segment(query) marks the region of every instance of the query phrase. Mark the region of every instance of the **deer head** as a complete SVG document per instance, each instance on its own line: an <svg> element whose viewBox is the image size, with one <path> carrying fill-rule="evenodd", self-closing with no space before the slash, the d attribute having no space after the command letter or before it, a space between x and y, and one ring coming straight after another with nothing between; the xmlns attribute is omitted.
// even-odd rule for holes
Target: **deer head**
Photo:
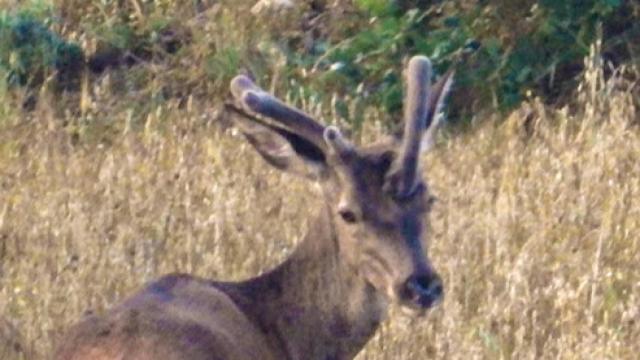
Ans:
<svg viewBox="0 0 640 360"><path fill-rule="evenodd" d="M231 81L231 91L236 103L227 103L227 108L241 115L233 118L248 140L265 160L277 168L306 177L321 184L328 205L340 256L358 275L389 299L416 314L422 313L443 297L442 281L433 268L427 256L427 230L424 222L434 199L419 172L419 156L432 142L439 120L438 114L452 82L453 72L449 72L431 87L431 63L426 57L416 56L411 59L406 69L405 128L401 138L388 139L372 145L359 147L352 144L335 126L325 126L303 112L287 105L261 89L247 76L239 75Z"/></svg>

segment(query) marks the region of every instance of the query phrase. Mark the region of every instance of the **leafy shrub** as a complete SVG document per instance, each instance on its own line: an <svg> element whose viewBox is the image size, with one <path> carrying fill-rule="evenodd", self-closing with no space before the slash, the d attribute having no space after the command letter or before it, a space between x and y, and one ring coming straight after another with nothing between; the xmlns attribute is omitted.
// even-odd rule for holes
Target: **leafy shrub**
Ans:
<svg viewBox="0 0 640 360"><path fill-rule="evenodd" d="M58 80L67 80L80 69L84 61L83 51L77 44L66 41L49 29L42 20L38 18L36 13L25 11L14 14L5 11L0 14L0 68L6 77L5 81L11 86L16 85L26 85L30 83L40 83L47 74L53 71L58 71Z"/></svg>
<svg viewBox="0 0 640 360"><path fill-rule="evenodd" d="M262 81L271 80L271 89L295 102L318 103L358 129L367 107L381 107L390 118L401 114L402 99L401 62L414 54L427 54L433 61L436 74L452 66L457 68L456 87L450 113L453 119L467 119L484 110L510 110L529 95L562 102L575 88L575 76L580 73L590 45L598 39L603 39L602 56L616 65L637 62L640 57L640 4L618 0L490 0L484 1L460 0L363 0L341 1L311 0L298 3L300 8L285 18L281 13L257 18L249 11L255 0L200 0L101 1L59 0L53 8L51 0L29 0L18 13L0 12L0 71L13 84L37 83L50 73L67 74L83 62L81 48L50 31L50 25L58 25L82 40L86 47L89 69L97 73L117 66L153 63L160 66L142 66L120 72L120 78L128 87L118 89L161 99L197 94L203 99L226 96L228 80L239 71L249 69Z"/></svg>
<svg viewBox="0 0 640 360"><path fill-rule="evenodd" d="M398 113L402 102L401 60L414 53L426 54L431 58L438 73L463 61L457 70L457 98L452 99L455 104L464 104L464 112L455 115L465 118L487 107L504 111L514 108L529 94L552 100L568 92L562 90L574 85L574 77L582 71L583 58L588 55L590 45L600 38L604 41L604 55L619 63L639 58L630 46L620 46L640 37L640 6L618 0L578 0L562 1L540 0L446 1L409 1L355 0L352 13L355 24L327 24L328 27L342 27L354 29L342 39L321 38L313 51L302 52L295 48L288 54L293 67L312 63L311 87L351 97L360 97L369 105L381 106L390 114Z"/></svg>

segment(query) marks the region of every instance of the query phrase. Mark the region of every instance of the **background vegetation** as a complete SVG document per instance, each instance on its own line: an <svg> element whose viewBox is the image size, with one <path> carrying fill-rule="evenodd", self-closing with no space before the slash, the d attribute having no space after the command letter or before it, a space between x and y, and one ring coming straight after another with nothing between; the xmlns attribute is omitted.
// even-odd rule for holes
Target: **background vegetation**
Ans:
<svg viewBox="0 0 640 360"><path fill-rule="evenodd" d="M528 0L506 1L300 1L296 8L251 10L255 0L161 1L0 0L0 133L0 358L45 359L62 330L88 309L102 310L162 273L184 271L221 279L239 279L257 274L284 259L306 229L311 203L319 201L303 182L270 170L225 123L219 112L229 79L238 72L251 72L262 85L308 111L353 130L357 141L367 141L398 125L402 95L400 70L407 55L421 52L432 57L438 72L455 65L458 79L448 113L467 130L451 128L425 160L427 178L440 200L431 217L433 237L429 254L446 281L446 301L423 322L409 323L393 314L359 359L501 358L632 359L640 350L640 207L640 133L638 129L638 5L634 2L607 0L553 2Z"/></svg>

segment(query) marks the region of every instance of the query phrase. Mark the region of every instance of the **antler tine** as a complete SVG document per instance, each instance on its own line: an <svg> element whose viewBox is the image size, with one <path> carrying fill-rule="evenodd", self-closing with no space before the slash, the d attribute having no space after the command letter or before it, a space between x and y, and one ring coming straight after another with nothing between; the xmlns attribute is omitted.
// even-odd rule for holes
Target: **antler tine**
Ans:
<svg viewBox="0 0 640 360"><path fill-rule="evenodd" d="M255 85L251 79L244 75L238 75L231 81L231 91L235 99L247 109L253 112L270 118L280 123L324 150L328 149L323 137L325 126L321 124L305 113L284 103Z"/></svg>
<svg viewBox="0 0 640 360"><path fill-rule="evenodd" d="M427 57L421 56L414 56L409 63L406 72L407 87L405 97L405 106L404 117L405 125L402 144L399 156L394 164L395 169L390 175L389 184L393 189L398 197L403 197L409 195L415 185L416 175L422 135L427 125L425 121L429 112L428 101L430 88L431 68L431 62Z"/></svg>
<svg viewBox="0 0 640 360"><path fill-rule="evenodd" d="M447 95L452 85L455 72L454 68L450 68L432 87L428 103L428 114L426 118L425 125L426 129L427 129L422 141L421 150L425 151L433 145L436 131L440 124L440 120L444 117L439 115L442 111L444 97Z"/></svg>

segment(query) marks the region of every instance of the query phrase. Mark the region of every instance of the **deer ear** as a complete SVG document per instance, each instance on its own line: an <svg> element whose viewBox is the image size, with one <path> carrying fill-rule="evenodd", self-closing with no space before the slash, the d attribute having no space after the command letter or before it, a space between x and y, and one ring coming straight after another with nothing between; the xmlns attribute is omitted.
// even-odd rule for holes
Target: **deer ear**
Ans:
<svg viewBox="0 0 640 360"><path fill-rule="evenodd" d="M281 170L311 179L317 180L322 178L326 172L326 157L322 150L311 142L292 132L274 125L269 124L259 119L238 114L232 117L234 123L242 133L248 141L269 164Z"/></svg>

